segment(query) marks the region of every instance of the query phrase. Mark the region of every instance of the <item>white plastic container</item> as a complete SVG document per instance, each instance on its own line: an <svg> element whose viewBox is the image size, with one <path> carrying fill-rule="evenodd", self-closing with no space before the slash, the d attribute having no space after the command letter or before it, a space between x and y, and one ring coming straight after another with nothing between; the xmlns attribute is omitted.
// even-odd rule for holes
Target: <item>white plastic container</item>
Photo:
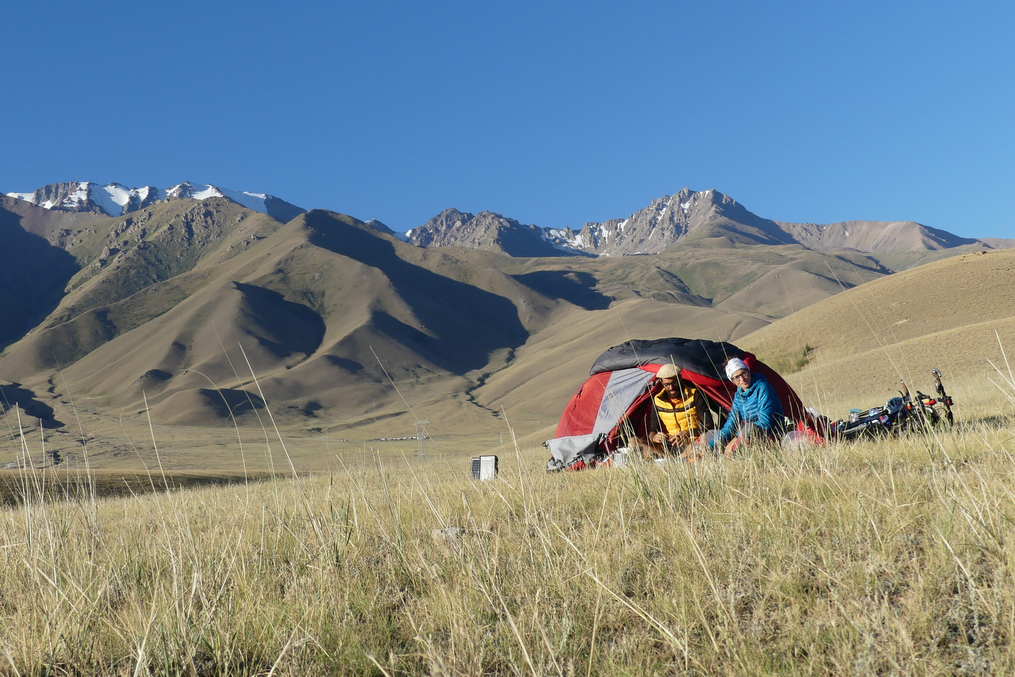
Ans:
<svg viewBox="0 0 1015 677"><path fill-rule="evenodd" d="M496 478L499 468L499 458L495 455L485 455L478 457L473 457L471 465L471 475L473 479L484 481L492 480Z"/></svg>

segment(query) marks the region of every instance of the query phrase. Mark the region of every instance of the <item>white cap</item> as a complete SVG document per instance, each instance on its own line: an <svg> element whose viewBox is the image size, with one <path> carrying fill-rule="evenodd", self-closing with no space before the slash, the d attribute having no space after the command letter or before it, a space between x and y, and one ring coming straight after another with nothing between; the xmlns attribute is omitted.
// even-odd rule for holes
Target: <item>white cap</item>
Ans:
<svg viewBox="0 0 1015 677"><path fill-rule="evenodd" d="M738 358L731 358L726 364L725 369L728 380L731 380L736 373L742 370L749 370L749 369L745 362Z"/></svg>
<svg viewBox="0 0 1015 677"><path fill-rule="evenodd" d="M679 375L679 371L673 363L668 363L661 366L656 375L658 379L669 378L674 378Z"/></svg>

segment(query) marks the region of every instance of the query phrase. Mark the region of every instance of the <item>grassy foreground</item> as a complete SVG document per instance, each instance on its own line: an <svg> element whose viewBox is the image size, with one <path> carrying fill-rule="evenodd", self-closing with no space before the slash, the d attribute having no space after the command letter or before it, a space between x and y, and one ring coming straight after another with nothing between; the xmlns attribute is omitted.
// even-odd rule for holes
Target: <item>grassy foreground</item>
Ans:
<svg viewBox="0 0 1015 677"><path fill-rule="evenodd" d="M485 484L467 479L467 460L424 464L388 458L335 458L335 472L300 478L93 500L86 490L58 502L31 500L0 512L0 674L189 674L193 675L442 674L998 674L1015 672L1015 506L1013 488L1015 426L1010 419L985 415L1011 406L998 400L976 421L939 435L753 456L728 462L653 465L552 476L544 474L545 450L533 447L501 459L501 477Z"/></svg>

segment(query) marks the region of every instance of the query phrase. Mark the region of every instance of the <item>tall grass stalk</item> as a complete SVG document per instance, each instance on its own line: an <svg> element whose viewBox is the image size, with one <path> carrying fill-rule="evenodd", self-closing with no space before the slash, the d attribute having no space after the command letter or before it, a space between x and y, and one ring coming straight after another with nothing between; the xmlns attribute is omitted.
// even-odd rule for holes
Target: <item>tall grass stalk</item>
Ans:
<svg viewBox="0 0 1015 677"><path fill-rule="evenodd" d="M87 440L73 392L69 387L62 369L58 363L57 368L71 407L77 425L88 490L87 499L90 510L90 523L93 530L97 528L95 520L96 500L96 493L87 445Z"/></svg>
<svg viewBox="0 0 1015 677"><path fill-rule="evenodd" d="M291 480L298 491L297 496L302 499L302 504L307 514L307 518L313 526L318 540L324 543L324 535L321 529L316 515L303 487L299 474L296 469L291 456L262 390L259 382L241 343L239 348L250 371L253 380L265 409L290 468L292 475Z"/></svg>

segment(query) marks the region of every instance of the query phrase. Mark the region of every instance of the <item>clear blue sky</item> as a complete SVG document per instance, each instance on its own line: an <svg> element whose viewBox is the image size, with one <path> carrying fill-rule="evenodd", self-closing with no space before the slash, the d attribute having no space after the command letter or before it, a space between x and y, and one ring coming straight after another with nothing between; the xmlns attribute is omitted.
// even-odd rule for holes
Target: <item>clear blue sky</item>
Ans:
<svg viewBox="0 0 1015 677"><path fill-rule="evenodd" d="M329 208L406 231L448 207L496 211L526 223L557 227L624 216L679 188L718 189L761 216L785 221L912 220L967 236L1015 238L1012 194L1015 187L1015 3L1007 2L573 2L263 2L57 2L5 2L0 56L6 82L0 111L0 192L29 191L47 183L80 180L166 187L187 180L279 196L304 208Z"/></svg>

